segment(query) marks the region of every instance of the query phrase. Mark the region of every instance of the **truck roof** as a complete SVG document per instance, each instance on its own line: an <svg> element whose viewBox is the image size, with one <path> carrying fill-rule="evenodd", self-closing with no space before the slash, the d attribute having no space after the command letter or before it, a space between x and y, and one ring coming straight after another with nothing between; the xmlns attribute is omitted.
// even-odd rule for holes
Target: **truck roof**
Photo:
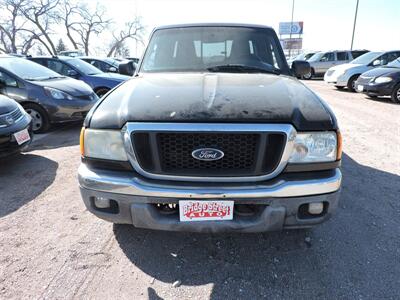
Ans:
<svg viewBox="0 0 400 300"><path fill-rule="evenodd" d="M257 28L272 29L272 27L264 25L255 24L237 23L188 23L186 24L176 24L159 26L154 28L154 32L155 30L164 29L178 28L193 27L220 27L218 26L225 27L238 27Z"/></svg>

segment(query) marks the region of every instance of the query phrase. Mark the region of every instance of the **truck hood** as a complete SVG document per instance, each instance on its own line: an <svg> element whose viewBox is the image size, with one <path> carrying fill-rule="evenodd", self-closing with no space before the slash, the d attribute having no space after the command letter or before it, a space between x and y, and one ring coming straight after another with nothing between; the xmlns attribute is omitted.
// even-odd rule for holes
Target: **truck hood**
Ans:
<svg viewBox="0 0 400 300"><path fill-rule="evenodd" d="M0 115L9 113L10 112L16 109L18 106L16 102L7 97L0 95Z"/></svg>
<svg viewBox="0 0 400 300"><path fill-rule="evenodd" d="M315 94L300 82L292 77L267 74L198 73L160 73L154 74L146 73L122 84L93 109L91 114L90 127L97 128L122 128L127 121L149 122L200 122L289 123L294 125L297 130L331 130L337 127L335 118L325 103Z"/></svg>
<svg viewBox="0 0 400 300"><path fill-rule="evenodd" d="M64 92L76 97L89 95L93 93L91 87L82 81L74 79L67 77L61 77L61 78L39 81L30 81L30 83L34 85L38 85L44 87L50 87Z"/></svg>

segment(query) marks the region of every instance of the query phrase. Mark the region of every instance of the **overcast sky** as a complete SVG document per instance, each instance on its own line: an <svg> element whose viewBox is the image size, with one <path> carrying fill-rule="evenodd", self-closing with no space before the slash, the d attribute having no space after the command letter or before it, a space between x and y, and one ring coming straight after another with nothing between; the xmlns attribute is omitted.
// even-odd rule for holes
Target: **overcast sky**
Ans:
<svg viewBox="0 0 400 300"><path fill-rule="evenodd" d="M149 34L154 27L168 24L202 22L240 22L269 25L278 30L279 21L290 21L292 0L99 0L100 3L106 7L109 14L115 19L123 22L133 18L136 13L141 16ZM295 0L294 21L304 21L304 37L303 48L310 50L350 49L350 47L356 0ZM380 50L400 49L400 0L360 0L354 47L359 49ZM131 55L135 54L135 47L132 43ZM138 52L142 52L139 47Z"/></svg>

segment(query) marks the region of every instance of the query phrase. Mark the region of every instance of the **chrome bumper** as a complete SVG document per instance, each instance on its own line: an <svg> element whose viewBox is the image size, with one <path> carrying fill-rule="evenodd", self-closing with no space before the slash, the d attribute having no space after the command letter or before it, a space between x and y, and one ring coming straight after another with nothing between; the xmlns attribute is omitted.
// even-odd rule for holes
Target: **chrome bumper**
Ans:
<svg viewBox="0 0 400 300"><path fill-rule="evenodd" d="M132 174L114 171L94 170L88 168L85 164L81 164L78 171L79 184L82 188L102 192L107 192L119 194L149 197L184 198L185 199L189 198L204 199L227 198L241 199L239 198L279 198L308 196L326 194L335 192L339 190L341 185L342 175L339 169L335 169L331 176L327 177L307 179L277 179L266 182L267 183L260 182L230 185L221 183L208 187L198 184L190 183L190 185L183 184L157 183L142 179Z"/></svg>

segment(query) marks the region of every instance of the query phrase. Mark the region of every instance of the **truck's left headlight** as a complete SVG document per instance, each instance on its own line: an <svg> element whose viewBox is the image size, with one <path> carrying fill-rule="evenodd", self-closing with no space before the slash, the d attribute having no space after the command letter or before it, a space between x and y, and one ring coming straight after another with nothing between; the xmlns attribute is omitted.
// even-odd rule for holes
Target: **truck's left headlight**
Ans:
<svg viewBox="0 0 400 300"><path fill-rule="evenodd" d="M339 156L338 153L338 137L336 132L312 132L308 133L298 133L296 137L295 142L291 156L289 160L290 163L304 163L329 162L336 161Z"/></svg>
<svg viewBox="0 0 400 300"><path fill-rule="evenodd" d="M80 142L81 144L81 153L83 157L102 159L121 161L128 161L127 156L125 150L122 136L121 131L117 130L84 129L82 129Z"/></svg>

